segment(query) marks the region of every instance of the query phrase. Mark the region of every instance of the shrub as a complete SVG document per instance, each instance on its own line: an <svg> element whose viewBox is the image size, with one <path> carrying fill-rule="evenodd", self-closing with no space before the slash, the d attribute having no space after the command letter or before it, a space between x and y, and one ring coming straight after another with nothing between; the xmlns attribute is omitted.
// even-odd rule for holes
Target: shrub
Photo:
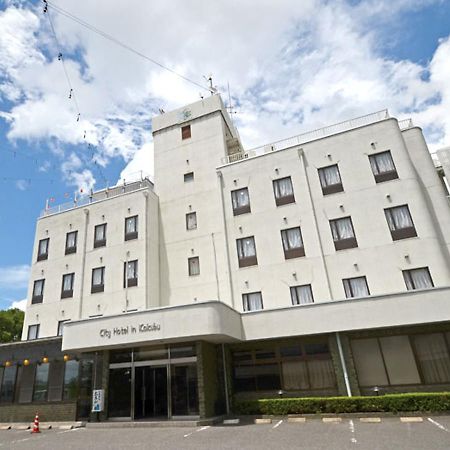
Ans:
<svg viewBox="0 0 450 450"><path fill-rule="evenodd" d="M392 413L403 412L442 412L450 410L450 393L444 392L442 393L424 393L392 394L380 396L338 397L287 398L273 399L243 400L234 401L234 412L243 415L277 415L300 414L338 413L371 412L388 412Z"/></svg>

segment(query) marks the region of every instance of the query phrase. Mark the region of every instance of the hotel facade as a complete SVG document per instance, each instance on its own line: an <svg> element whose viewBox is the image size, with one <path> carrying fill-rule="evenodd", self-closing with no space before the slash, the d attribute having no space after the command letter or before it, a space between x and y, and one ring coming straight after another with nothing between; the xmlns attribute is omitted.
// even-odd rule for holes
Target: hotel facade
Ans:
<svg viewBox="0 0 450 450"><path fill-rule="evenodd" d="M246 152L218 94L153 119L155 174L153 183L146 179L96 192L70 204L45 209L37 222L22 342L0 345L0 422L30 420L37 409L45 420L117 420L205 418L233 412L233 401L246 398L370 395L375 393L449 390L450 386L450 218L447 177L448 160L436 169L421 131L409 121L399 121L382 111L304 134ZM104 403L99 413L92 413L92 390L99 391ZM441 151L443 161L449 151Z"/></svg>

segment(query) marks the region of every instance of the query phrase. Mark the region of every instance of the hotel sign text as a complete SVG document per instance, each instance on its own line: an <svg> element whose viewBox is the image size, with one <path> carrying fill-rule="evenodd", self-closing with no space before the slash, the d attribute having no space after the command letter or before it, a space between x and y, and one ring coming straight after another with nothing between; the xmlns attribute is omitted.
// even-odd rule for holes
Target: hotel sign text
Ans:
<svg viewBox="0 0 450 450"><path fill-rule="evenodd" d="M110 339L115 336L123 336L133 334L144 333L151 332L160 331L161 326L157 323L143 323L136 326L121 326L108 329L104 328L99 331L100 338L105 338Z"/></svg>

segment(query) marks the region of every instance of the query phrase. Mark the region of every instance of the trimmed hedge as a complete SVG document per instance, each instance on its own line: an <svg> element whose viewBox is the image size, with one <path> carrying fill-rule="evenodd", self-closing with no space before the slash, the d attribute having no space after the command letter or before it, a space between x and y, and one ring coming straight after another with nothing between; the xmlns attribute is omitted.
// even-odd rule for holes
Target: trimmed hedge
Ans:
<svg viewBox="0 0 450 450"><path fill-rule="evenodd" d="M378 396L338 397L285 398L271 399L245 400L235 401L233 410L236 414L247 415L276 415L299 414L342 413L371 412L390 412L390 413L419 411L424 412L442 412L450 410L450 393L444 392L442 393L434 393L394 394Z"/></svg>

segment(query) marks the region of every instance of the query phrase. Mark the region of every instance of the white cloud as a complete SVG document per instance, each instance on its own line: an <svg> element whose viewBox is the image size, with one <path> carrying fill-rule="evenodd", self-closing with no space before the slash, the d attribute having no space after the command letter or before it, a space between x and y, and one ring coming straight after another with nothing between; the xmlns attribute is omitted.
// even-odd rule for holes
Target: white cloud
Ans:
<svg viewBox="0 0 450 450"><path fill-rule="evenodd" d="M27 310L26 309L27 301L27 299L22 299L24 300L14 301L11 304L11 305L9 309L17 308L23 311Z"/></svg>
<svg viewBox="0 0 450 450"><path fill-rule="evenodd" d="M0 287L3 289L22 289L27 287L28 283L30 269L30 265L18 265L12 266L0 267Z"/></svg>

